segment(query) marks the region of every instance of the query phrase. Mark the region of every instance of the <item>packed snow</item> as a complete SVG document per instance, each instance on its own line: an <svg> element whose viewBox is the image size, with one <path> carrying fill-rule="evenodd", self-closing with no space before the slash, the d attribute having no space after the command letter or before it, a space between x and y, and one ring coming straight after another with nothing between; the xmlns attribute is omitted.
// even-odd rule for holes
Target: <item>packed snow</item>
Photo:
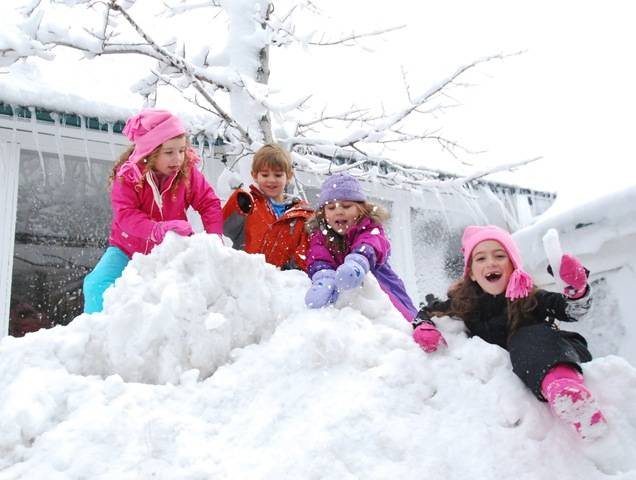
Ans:
<svg viewBox="0 0 636 480"><path fill-rule="evenodd" d="M245 254L222 245L218 238L201 233L185 239L172 234L148 256L135 255L124 274L106 294L104 313L78 316L69 326L40 331L21 338L5 337L0 344L0 479L257 479L278 478L352 479L420 478L441 479L636 479L636 370L620 357L609 355L583 365L587 383L600 402L610 425L608 436L587 442L553 417L545 404L538 402L512 372L508 354L500 348L466 336L460 322L444 318L438 322L449 344L448 350L426 355L410 338L411 329L370 275L362 288L341 297L335 307L307 311L302 299L310 281L301 271L280 271L265 263L262 256Z"/></svg>

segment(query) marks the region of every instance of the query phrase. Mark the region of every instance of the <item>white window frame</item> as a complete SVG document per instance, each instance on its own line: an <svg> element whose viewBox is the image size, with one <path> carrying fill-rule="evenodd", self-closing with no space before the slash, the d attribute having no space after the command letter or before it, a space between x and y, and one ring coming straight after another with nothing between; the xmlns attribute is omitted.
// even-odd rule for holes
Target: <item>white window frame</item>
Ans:
<svg viewBox="0 0 636 480"><path fill-rule="evenodd" d="M113 132L111 123L108 131L104 131L89 129L85 127L86 117L81 117L82 127L61 125L57 119L54 123L37 121L33 107L30 119L15 116L11 117L0 115L0 161L2 165L2 173L0 177L0 223L1 230L0 237L0 338L8 335L15 235L19 178L20 154L22 150L33 150L41 153L42 162L58 161L63 164L65 155L84 158L89 162L93 160L114 161L129 144L125 136Z"/></svg>
<svg viewBox="0 0 636 480"><path fill-rule="evenodd" d="M0 140L0 157L3 167L0 177L0 219L0 326L0 339L8 334L13 263L13 258L17 204L20 147L19 143Z"/></svg>

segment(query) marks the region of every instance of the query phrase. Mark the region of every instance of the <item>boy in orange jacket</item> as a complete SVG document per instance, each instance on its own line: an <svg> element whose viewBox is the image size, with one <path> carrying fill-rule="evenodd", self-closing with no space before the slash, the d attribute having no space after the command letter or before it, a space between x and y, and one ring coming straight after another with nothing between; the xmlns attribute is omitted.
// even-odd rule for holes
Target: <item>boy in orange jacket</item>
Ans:
<svg viewBox="0 0 636 480"><path fill-rule="evenodd" d="M263 253L267 262L283 269L299 269L306 270L306 255L308 244L308 236L305 230L305 221L314 213L308 203L297 197L291 196L285 193L285 188L293 177L292 161L289 152L275 144L266 144L254 154L251 172L255 184L250 185L248 192L240 188L234 191L223 207L224 234L232 240L234 248L243 250L249 253Z"/></svg>

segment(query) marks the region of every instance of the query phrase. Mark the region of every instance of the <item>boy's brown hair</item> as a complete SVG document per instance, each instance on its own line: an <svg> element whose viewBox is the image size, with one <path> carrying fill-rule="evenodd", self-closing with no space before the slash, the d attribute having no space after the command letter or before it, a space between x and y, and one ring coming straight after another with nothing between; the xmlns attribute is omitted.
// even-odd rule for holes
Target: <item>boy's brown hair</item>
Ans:
<svg viewBox="0 0 636 480"><path fill-rule="evenodd" d="M251 174L255 174L262 170L269 169L277 171L284 171L289 178L293 175L292 159L289 152L278 144L266 144L255 152L252 163Z"/></svg>

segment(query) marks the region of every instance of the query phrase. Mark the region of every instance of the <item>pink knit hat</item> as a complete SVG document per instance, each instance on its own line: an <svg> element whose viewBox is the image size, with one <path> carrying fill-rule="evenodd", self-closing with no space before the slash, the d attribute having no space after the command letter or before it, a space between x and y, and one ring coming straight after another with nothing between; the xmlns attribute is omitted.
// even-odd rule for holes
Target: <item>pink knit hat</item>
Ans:
<svg viewBox="0 0 636 480"><path fill-rule="evenodd" d="M514 270L509 280L505 296L511 300L515 300L519 298L527 297L533 285L532 278L523 269L519 250L510 233L495 225L479 226L472 225L465 228L462 238L462 252L464 256L464 277L468 278L470 274L470 263L472 252L477 245L482 242L488 240L494 240L500 243L506 251L512 263Z"/></svg>
<svg viewBox="0 0 636 480"><path fill-rule="evenodd" d="M152 109L145 109L136 115L128 119L122 133L136 146L126 162L120 169L118 173L123 174L130 170L136 181L142 176L138 166L138 162L149 154L157 147L169 140L185 133L185 129L179 119L166 110Z"/></svg>

